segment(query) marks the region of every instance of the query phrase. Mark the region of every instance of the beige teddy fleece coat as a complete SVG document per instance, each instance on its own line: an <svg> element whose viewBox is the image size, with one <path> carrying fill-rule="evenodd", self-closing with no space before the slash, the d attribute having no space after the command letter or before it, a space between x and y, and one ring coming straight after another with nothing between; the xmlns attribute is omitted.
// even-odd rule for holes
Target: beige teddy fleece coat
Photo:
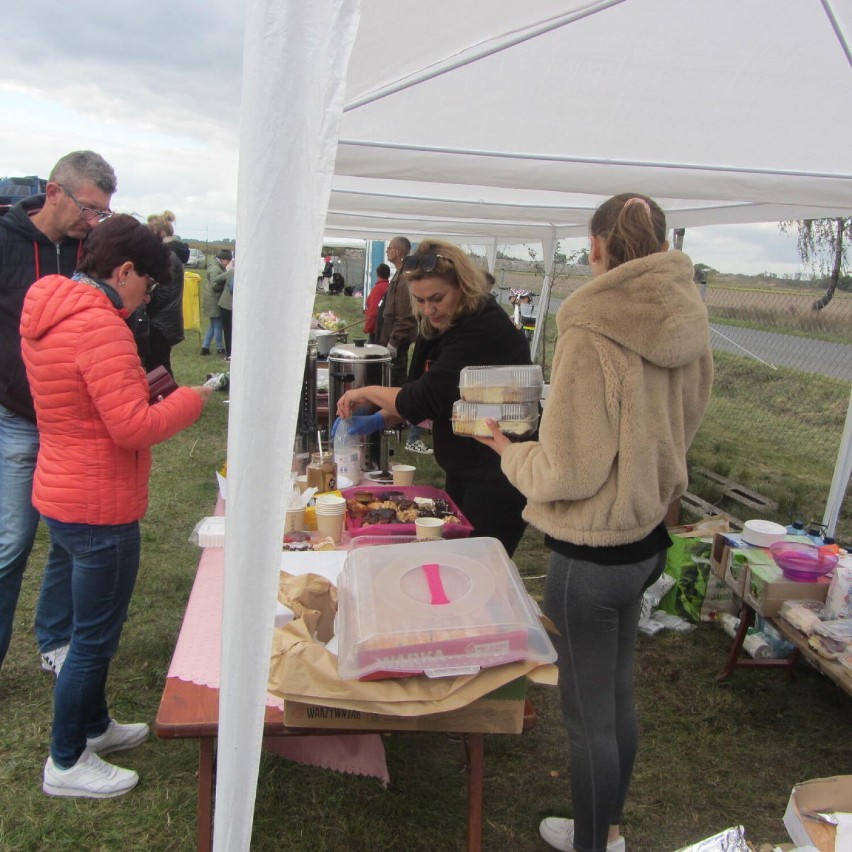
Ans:
<svg viewBox="0 0 852 852"><path fill-rule="evenodd" d="M504 453L500 464L507 477L529 499L523 517L553 538L577 544L603 547L638 542L662 521L671 502L683 494L687 486L686 452L701 423L711 392L713 370L707 314L693 280L693 262L682 252L669 250L628 262L591 280L564 301L557 313L558 339L552 367L550 391L542 417L538 442L512 444Z"/></svg>

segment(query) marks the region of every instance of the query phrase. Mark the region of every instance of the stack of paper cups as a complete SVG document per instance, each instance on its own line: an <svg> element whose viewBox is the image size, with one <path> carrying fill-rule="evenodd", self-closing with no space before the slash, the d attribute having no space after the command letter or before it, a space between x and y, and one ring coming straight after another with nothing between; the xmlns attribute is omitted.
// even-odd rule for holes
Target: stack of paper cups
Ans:
<svg viewBox="0 0 852 852"><path fill-rule="evenodd" d="M318 494L315 499L315 505L317 529L320 535L324 537L329 536L338 544L341 540L346 514L346 500L341 496L334 494Z"/></svg>

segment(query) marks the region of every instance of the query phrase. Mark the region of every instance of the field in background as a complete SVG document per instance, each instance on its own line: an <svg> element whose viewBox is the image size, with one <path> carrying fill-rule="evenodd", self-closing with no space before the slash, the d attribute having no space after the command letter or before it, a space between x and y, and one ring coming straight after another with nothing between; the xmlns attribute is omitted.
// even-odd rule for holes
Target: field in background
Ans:
<svg viewBox="0 0 852 852"><path fill-rule="evenodd" d="M792 786L803 779L846 772L852 763L852 744L848 732L849 698L812 669L802 669L794 681L776 671L740 671L724 686L714 682L730 641L717 627L702 625L692 632L640 638L636 661L637 700L643 736L623 825L632 852L669 852L742 822L754 844L787 840L781 819ZM49 799L42 794L39 781L49 739L52 677L40 670L31 625L47 542L42 529L26 576L10 654L0 675L0 849L11 852L133 849L178 852L194 848L197 753L194 742L155 740L115 760L140 772L141 785L125 797L107 801ZM386 790L374 779L345 776L262 755L251 849L261 852L449 851L465 849L465 784L459 744L442 735L385 737L392 785ZM214 472L225 459L228 406L218 392L197 425L155 449L150 511L143 524L142 568L118 655L112 667L108 689L114 714L122 721L153 721L198 559L198 550L186 540L197 521L212 510L216 491ZM567 742L554 689L536 688L531 693L540 719L537 729L521 736L487 738L486 751L484 850L542 852L537 825L546 814L571 815ZM515 557L530 593L540 598L548 555L541 534L529 528ZM174 363L180 383L193 384L226 365L214 357L200 357L195 332L175 350ZM441 485L443 478L434 461L399 449L399 459L418 465L418 481ZM317 310L331 309L350 320L358 317L358 301L341 297L319 297Z"/></svg>

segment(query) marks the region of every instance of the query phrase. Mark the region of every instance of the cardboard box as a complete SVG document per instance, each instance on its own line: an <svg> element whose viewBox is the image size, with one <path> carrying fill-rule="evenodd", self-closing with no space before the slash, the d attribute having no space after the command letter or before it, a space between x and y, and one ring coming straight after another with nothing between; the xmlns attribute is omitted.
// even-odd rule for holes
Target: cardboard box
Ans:
<svg viewBox="0 0 852 852"><path fill-rule="evenodd" d="M748 561L749 551L754 548L744 547L739 534L716 533L714 537L710 560L711 572L720 579L739 597L743 596L748 573Z"/></svg>
<svg viewBox="0 0 852 852"><path fill-rule="evenodd" d="M755 612L765 617L773 617L779 614L783 601L806 599L825 601L829 586L829 582L799 582L785 578L782 571L767 554L769 564L756 560L753 555L750 560L747 583L743 597L746 603L753 608ZM763 550L756 548L757 553Z"/></svg>
<svg viewBox="0 0 852 852"><path fill-rule="evenodd" d="M710 561L711 572L716 575L719 579L725 580L727 567L730 556L731 543L729 538L723 533L716 533L714 535L711 552Z"/></svg>
<svg viewBox="0 0 852 852"><path fill-rule="evenodd" d="M749 573L749 567L750 553L746 550L739 548L728 547L727 550L727 558L724 578L726 583L738 597L743 597L747 582Z"/></svg>
<svg viewBox="0 0 852 852"><path fill-rule="evenodd" d="M422 731L480 733L521 733L527 683L526 678L520 678L499 688L466 706L453 711L409 717L390 716L340 708L335 708L284 700L284 724L293 727L327 728L386 731Z"/></svg>
<svg viewBox="0 0 852 852"><path fill-rule="evenodd" d="M799 846L813 845L821 852L844 852L844 848L835 843L837 831L836 827L805 815L810 812L829 812L852 813L852 775L842 775L802 782L793 788L783 820L791 840Z"/></svg>

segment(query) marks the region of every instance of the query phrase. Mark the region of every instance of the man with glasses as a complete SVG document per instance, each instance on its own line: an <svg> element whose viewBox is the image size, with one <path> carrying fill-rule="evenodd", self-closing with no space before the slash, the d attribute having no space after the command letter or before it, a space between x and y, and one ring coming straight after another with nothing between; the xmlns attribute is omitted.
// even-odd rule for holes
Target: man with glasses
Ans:
<svg viewBox="0 0 852 852"><path fill-rule="evenodd" d="M108 207L117 184L113 169L97 152L77 150L62 157L54 167L47 182L45 194L25 198L0 219L0 663L1 667L11 638L13 620L24 571L32 547L39 517L31 502L32 481L39 444L34 407L22 358L19 327L24 297L32 282L48 274L73 275L86 237L93 228L113 214ZM71 629L70 589L52 587L46 576L38 606L35 626L44 668L57 674L64 658Z"/></svg>

